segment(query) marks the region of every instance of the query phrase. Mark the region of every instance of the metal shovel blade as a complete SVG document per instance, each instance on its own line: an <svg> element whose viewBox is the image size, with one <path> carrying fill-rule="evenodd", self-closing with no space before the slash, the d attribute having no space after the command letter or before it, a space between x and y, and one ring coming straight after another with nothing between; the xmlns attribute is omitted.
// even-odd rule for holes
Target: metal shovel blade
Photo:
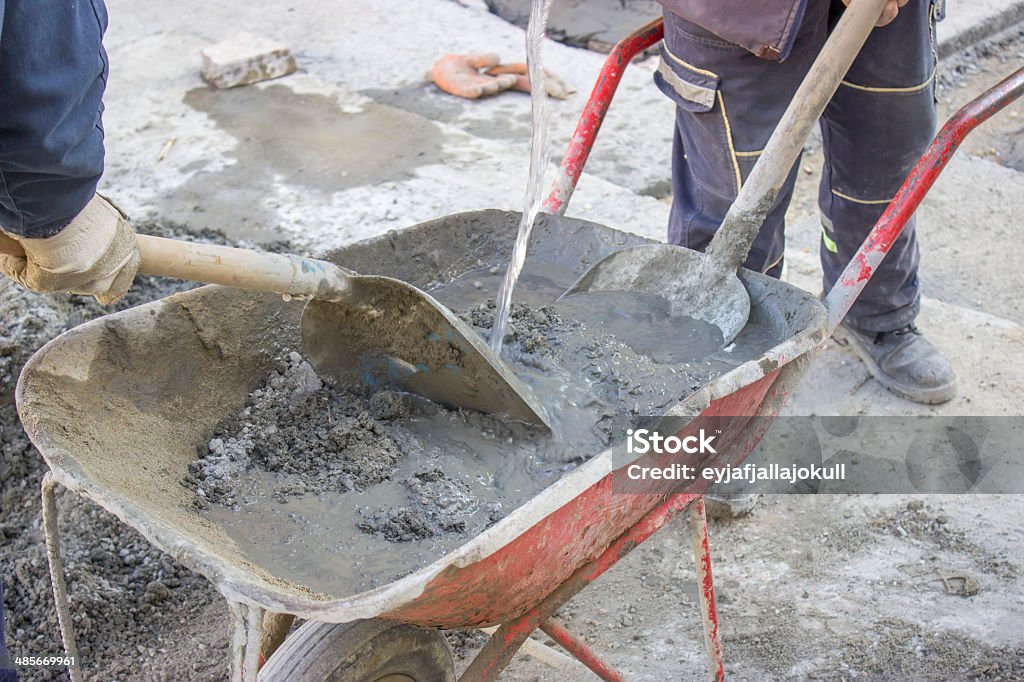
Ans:
<svg viewBox="0 0 1024 682"><path fill-rule="evenodd" d="M671 304L671 315L693 317L717 326L723 333L723 343L729 343L745 325L750 313L750 301L748 292L734 273L723 269L711 256L682 247L659 243L632 247L611 254L594 265L569 288L563 296L591 291L608 290L621 290L643 292L666 297Z"/></svg>
<svg viewBox="0 0 1024 682"><path fill-rule="evenodd" d="M660 244L636 247L617 252L599 262L571 288L569 292L602 289L636 290L667 296L675 314L685 315L712 323L722 330L725 344L731 342L746 323L750 310L749 297L737 274L801 151L808 134L836 90L881 13L886 0L851 0L799 87L750 173L704 254L683 248Z"/></svg>
<svg viewBox="0 0 1024 682"><path fill-rule="evenodd" d="M473 329L426 293L406 283L387 277L359 275L352 278L350 291L341 302L312 300L305 307L301 322L304 352L316 370L343 387L392 387L422 396L444 405L502 415L525 422L550 427L544 408Z"/></svg>
<svg viewBox="0 0 1024 682"><path fill-rule="evenodd" d="M311 300L304 309L301 324L304 349L312 365L323 375L349 387L395 386L449 406L501 415L551 429L545 409L470 327L424 292L411 285L392 278L360 275L331 263L289 254L264 253L245 249L136 234L141 273L278 293ZM24 258L24 246L0 233L0 253Z"/></svg>

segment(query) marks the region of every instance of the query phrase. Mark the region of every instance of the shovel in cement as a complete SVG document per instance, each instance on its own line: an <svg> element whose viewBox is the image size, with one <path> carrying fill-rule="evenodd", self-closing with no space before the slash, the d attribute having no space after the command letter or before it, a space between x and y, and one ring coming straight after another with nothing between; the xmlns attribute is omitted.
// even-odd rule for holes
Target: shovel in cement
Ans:
<svg viewBox="0 0 1024 682"><path fill-rule="evenodd" d="M302 313L301 330L305 355L320 375L334 380L339 387L393 386L446 405L500 415L533 424L548 426L544 409L504 363L468 325L426 293L409 284L389 277L360 275L329 262L292 255L265 253L236 248L136 235L142 259L140 273L282 294L287 298L309 300ZM21 257L25 254L19 242L0 234L0 252Z"/></svg>
<svg viewBox="0 0 1024 682"><path fill-rule="evenodd" d="M648 292L669 298L673 315L688 316L714 324L722 330L725 344L729 344L746 324L750 311L750 298L737 273L801 150L810 131L834 93L882 12L886 0L852 0L797 91L705 253L667 244L642 245L615 252L593 266L564 295L599 290L626 290Z"/></svg>

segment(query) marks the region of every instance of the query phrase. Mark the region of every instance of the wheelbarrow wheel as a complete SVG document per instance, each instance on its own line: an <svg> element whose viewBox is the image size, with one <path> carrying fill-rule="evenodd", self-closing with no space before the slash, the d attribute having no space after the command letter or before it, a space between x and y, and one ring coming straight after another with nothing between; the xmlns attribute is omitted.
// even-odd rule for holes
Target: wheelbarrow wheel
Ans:
<svg viewBox="0 0 1024 682"><path fill-rule="evenodd" d="M390 621L374 619L341 624L310 621L298 628L269 659L260 672L258 680L265 682L455 682L455 669L452 651L441 632Z"/></svg>

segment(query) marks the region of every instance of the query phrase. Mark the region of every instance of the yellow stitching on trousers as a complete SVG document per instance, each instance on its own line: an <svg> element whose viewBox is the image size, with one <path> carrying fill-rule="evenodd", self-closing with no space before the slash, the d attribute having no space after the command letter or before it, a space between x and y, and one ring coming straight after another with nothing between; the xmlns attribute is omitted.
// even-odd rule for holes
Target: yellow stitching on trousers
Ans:
<svg viewBox="0 0 1024 682"><path fill-rule="evenodd" d="M927 80L918 85L905 87L877 87L865 86L852 83L845 80L841 81L841 85L854 89L868 92L881 93L912 93L922 91L930 85L935 77L935 70L934 67L932 73Z"/></svg>
<svg viewBox="0 0 1024 682"><path fill-rule="evenodd" d="M692 83L678 76L662 58L659 62L657 71L675 92L683 99L706 107L705 111L709 110L714 106L716 88L699 86Z"/></svg>
<svg viewBox="0 0 1024 682"><path fill-rule="evenodd" d="M933 75L937 69L938 57L937 47L935 37L936 15L937 7L936 2L933 1L930 6L929 17L929 33L931 53L933 60ZM938 95L937 86L933 90L933 99L934 103L938 103ZM946 0L940 0L942 3Z"/></svg>
<svg viewBox="0 0 1024 682"><path fill-rule="evenodd" d="M858 199L844 194L834 189L831 189L831 193L836 196L847 201L854 203L866 205L870 205L889 204L893 199L866 200Z"/></svg>
<svg viewBox="0 0 1024 682"><path fill-rule="evenodd" d="M719 80L719 76L713 72L693 66L680 58L669 50L666 44L663 44L664 50L672 59L682 66L696 73L713 78L717 81Z"/></svg>
<svg viewBox="0 0 1024 682"><path fill-rule="evenodd" d="M838 254L838 248L836 243L827 233L825 226L821 224L821 230L822 240L825 247L829 252Z"/></svg>
<svg viewBox="0 0 1024 682"><path fill-rule="evenodd" d="M738 193L742 184L742 175L740 170L736 151L734 147L731 129L731 125L726 112L724 101L721 91L716 89L717 98L720 105L727 136L727 141L736 177L736 187ZM669 50L667 46L663 44L664 50L669 57L682 66L696 73L715 79L716 83L720 80L719 76L713 72L693 66L680 58Z"/></svg>
<svg viewBox="0 0 1024 682"><path fill-rule="evenodd" d="M739 192L742 185L742 176L733 142L731 126L729 119L727 115L724 100L721 91L717 91L717 95L726 131L726 137L736 177L736 191Z"/></svg>
<svg viewBox="0 0 1024 682"><path fill-rule="evenodd" d="M762 148L761 150L751 151L736 151L735 154L738 157L754 157L758 156L762 154L764 150Z"/></svg>
<svg viewBox="0 0 1024 682"><path fill-rule="evenodd" d="M777 260L766 267L762 271L762 273L766 273L776 266L782 261L784 257L784 252Z"/></svg>

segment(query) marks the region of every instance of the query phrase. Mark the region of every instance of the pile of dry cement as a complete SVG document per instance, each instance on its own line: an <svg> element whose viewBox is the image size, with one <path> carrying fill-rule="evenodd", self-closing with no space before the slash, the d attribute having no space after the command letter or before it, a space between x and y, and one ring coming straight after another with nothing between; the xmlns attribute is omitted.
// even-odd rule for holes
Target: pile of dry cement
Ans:
<svg viewBox="0 0 1024 682"><path fill-rule="evenodd" d="M195 487L197 507L204 508L211 502L232 506L244 501L243 474L254 469L276 474L273 496L283 502L287 496L334 491L361 490L390 478L404 452L420 447L415 440L395 427L393 422L409 414L400 396L388 391L377 393L369 399L339 391L324 383L309 364L296 351L281 359L265 385L250 394L243 410L218 425L202 456L191 465L186 482Z"/></svg>
<svg viewBox="0 0 1024 682"><path fill-rule="evenodd" d="M221 422L184 479L187 486L195 490L197 509L208 509L211 503L240 510L256 503L267 492L280 505L306 494L365 492L385 482L399 483L398 490L372 496L374 503L360 507L357 529L397 543L434 537L442 533L465 533L471 516L484 528L502 517L501 505L481 498L466 481L450 477L439 464L443 448L436 443L422 444L421 437L442 429L477 434L482 442L509 441L531 429L524 425L506 425L486 415L451 411L420 398L385 390L366 397L339 390L321 380L313 368L295 351L280 360L265 385L250 394L242 411ZM412 421L427 425L426 431L409 428Z"/></svg>

